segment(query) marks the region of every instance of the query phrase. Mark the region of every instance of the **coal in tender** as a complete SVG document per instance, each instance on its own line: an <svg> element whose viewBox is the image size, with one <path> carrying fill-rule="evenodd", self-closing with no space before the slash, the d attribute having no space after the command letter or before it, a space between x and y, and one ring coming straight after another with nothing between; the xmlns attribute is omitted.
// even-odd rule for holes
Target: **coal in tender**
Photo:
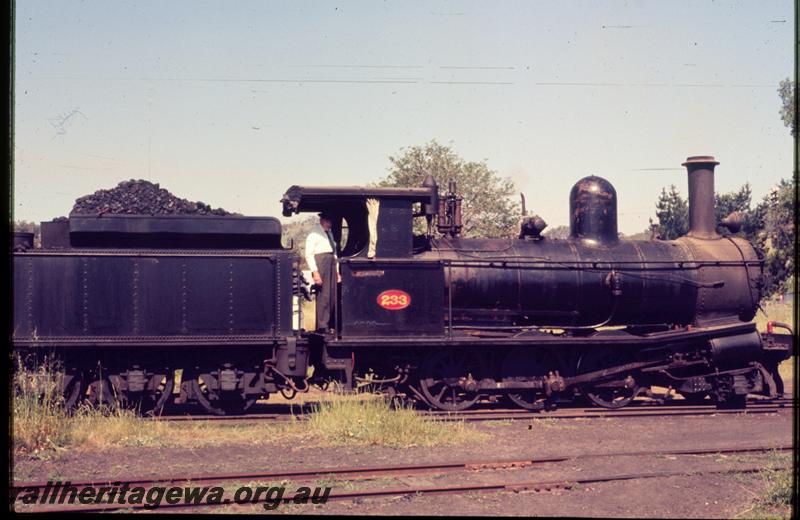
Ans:
<svg viewBox="0 0 800 520"><path fill-rule="evenodd" d="M130 180L121 182L114 188L106 190L100 190L77 199L70 214L143 214L147 215L170 214L184 214L226 216L237 215L220 208L214 208L200 201L195 202L177 197L157 184L144 180Z"/></svg>

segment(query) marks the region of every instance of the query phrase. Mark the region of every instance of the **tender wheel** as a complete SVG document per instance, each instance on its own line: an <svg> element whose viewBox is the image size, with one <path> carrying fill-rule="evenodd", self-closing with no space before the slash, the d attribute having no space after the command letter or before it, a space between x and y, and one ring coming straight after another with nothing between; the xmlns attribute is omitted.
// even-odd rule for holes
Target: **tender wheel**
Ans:
<svg viewBox="0 0 800 520"><path fill-rule="evenodd" d="M481 397L478 392L468 391L461 387L459 380L463 378L476 380L480 380L480 375L483 371L483 364L476 354L469 351L448 350L435 352L427 356L421 368L420 388L430 406L444 411L462 411L472 406Z"/></svg>
<svg viewBox="0 0 800 520"><path fill-rule="evenodd" d="M590 401L598 406L611 409L617 409L628 405L639 394L639 387L636 381L630 373L621 373L602 381L588 384L583 387L583 392ZM621 349L599 349L590 352L581 357L578 368L578 374L592 372L626 364L634 361L633 356Z"/></svg>
<svg viewBox="0 0 800 520"><path fill-rule="evenodd" d="M80 403L85 393L86 389L83 382L83 378L81 374L68 374L64 376L63 395L63 403L64 407L68 412L76 409Z"/></svg>
<svg viewBox="0 0 800 520"><path fill-rule="evenodd" d="M228 392L215 392L201 384L197 378L192 381L193 392L199 404L208 412L213 415L235 415L242 414L254 405L257 400L256 398L250 398L244 399L240 394L228 395Z"/></svg>
<svg viewBox="0 0 800 520"><path fill-rule="evenodd" d="M502 376L503 382L513 382L547 375L551 371L557 371L559 367L559 361L553 353L543 349L527 348L519 347L510 351L503 362L502 369ZM546 407L547 397L543 389L525 389L527 390L509 391L508 398L517 405L525 409L538 412Z"/></svg>
<svg viewBox="0 0 800 520"><path fill-rule="evenodd" d="M88 391L88 401L93 407L98 408L103 407L114 410L119 406L111 383L108 379L104 378L96 380L89 384Z"/></svg>
<svg viewBox="0 0 800 520"><path fill-rule="evenodd" d="M154 405L152 409L149 413L157 416L163 414L169 405L170 399L173 394L175 380L172 378L167 378L160 393L156 393L156 397Z"/></svg>
<svg viewBox="0 0 800 520"><path fill-rule="evenodd" d="M122 409L131 410L139 414L145 414L151 411L153 402L151 396L146 392L131 392L125 389L121 384L122 382L119 377L112 376L109 378L111 385L112 394L116 397L116 406Z"/></svg>

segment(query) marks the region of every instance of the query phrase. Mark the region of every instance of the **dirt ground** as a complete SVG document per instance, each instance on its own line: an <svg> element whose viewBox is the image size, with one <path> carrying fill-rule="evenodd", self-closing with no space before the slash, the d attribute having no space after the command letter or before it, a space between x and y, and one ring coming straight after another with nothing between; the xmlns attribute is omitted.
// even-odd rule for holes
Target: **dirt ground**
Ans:
<svg viewBox="0 0 800 520"><path fill-rule="evenodd" d="M414 447L402 450L376 446L324 447L278 438L251 444L244 443L204 448L117 448L100 451L73 450L51 460L18 458L13 469L14 481L79 480L95 477L120 479L181 473L230 473L345 466L365 466L495 459L533 459L558 455L765 445L792 444L792 411L773 414L561 420L526 420L473 424L474 429L487 433L491 440L443 448ZM538 492L413 496L331 502L323 505L285 505L274 512L299 514L476 515L678 517L731 517L747 511L764 486L763 479L756 475L720 475L671 477L575 486L571 489ZM611 457L579 460L506 472L477 472L472 475L425 478L424 485L497 478L519 481L559 480L610 472L635 472L713 466L718 470L771 463L768 455L720 457L674 457L653 455L645 457ZM368 485L393 487L420 483L399 479L386 479ZM257 506L228 506L227 512L264 512ZM330 483L336 493L337 482Z"/></svg>

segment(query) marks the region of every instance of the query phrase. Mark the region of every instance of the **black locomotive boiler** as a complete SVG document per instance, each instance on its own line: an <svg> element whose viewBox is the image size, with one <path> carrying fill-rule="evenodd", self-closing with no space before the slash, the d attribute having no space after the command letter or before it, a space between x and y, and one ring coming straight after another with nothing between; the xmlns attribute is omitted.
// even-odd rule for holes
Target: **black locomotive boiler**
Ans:
<svg viewBox="0 0 800 520"><path fill-rule="evenodd" d="M153 408L196 402L212 413L237 413L275 392L292 394L333 379L348 388L363 384L443 410L464 410L480 400L508 400L534 411L583 395L600 406L621 407L654 385L672 388L691 400L712 399L722 406L742 406L748 392L776 396L783 391L776 365L791 354L791 335L758 332L752 321L760 300L762 262L749 242L732 235L719 236L714 216L713 157L693 157L688 160L691 229L687 236L674 241L621 239L616 226L617 195L609 182L596 176L579 180L570 193L570 237L561 241L541 234L545 223L538 217L522 218L518 239L472 239L460 237L461 201L452 183L443 195L432 178L417 188L325 187L292 186L283 197L283 215L324 211L335 215L333 228L343 281L337 288L334 334L304 332L297 299L304 289L297 255L282 246L280 222L270 217L75 215L66 222L42 223L42 248L20 241L13 256L13 347L26 359L52 354L63 362L65 401L71 406L84 399ZM414 235L414 220L424 222L427 232Z"/></svg>

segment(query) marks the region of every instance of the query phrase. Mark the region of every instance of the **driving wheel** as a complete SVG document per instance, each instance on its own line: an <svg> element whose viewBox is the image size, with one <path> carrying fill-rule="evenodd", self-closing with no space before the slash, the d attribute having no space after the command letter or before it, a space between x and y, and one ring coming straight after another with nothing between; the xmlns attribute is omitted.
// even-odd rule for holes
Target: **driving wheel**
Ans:
<svg viewBox="0 0 800 520"><path fill-rule="evenodd" d="M448 350L431 353L425 359L421 368L420 388L430 406L444 411L461 411L470 407L481 397L479 392L466 390L461 383L470 380L479 381L483 368L483 364L478 356L474 352L463 350Z"/></svg>

